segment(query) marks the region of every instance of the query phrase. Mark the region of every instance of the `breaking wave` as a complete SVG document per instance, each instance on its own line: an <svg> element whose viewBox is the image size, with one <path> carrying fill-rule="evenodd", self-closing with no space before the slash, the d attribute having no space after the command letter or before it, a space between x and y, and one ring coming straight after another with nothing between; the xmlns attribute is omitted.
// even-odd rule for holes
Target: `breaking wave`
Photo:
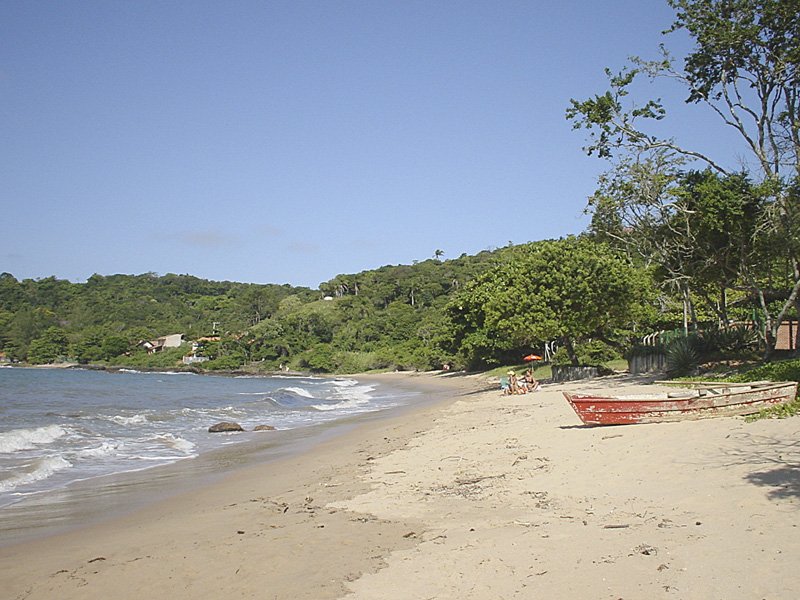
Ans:
<svg viewBox="0 0 800 600"><path fill-rule="evenodd" d="M8 453L35 448L35 447L48 444L67 434L66 430L60 426L56 425L51 425L32 429L19 429L6 432L0 433L0 453Z"/></svg>
<svg viewBox="0 0 800 600"><path fill-rule="evenodd" d="M39 459L29 465L30 470L16 473L7 478L0 481L0 492L5 492L13 490L20 486L25 485L48 478L55 473L69 468L74 465L61 457L55 457L47 457Z"/></svg>

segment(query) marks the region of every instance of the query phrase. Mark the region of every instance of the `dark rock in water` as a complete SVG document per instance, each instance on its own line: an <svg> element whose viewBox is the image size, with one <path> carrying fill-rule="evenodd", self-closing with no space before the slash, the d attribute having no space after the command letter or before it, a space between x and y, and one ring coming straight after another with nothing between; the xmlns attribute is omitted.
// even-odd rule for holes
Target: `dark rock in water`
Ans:
<svg viewBox="0 0 800 600"><path fill-rule="evenodd" d="M241 432L245 430L238 423L228 422L221 422L214 425L210 426L208 430L210 433L227 432Z"/></svg>
<svg viewBox="0 0 800 600"><path fill-rule="evenodd" d="M268 425L259 425L255 427L253 431L274 431L276 428L274 426Z"/></svg>

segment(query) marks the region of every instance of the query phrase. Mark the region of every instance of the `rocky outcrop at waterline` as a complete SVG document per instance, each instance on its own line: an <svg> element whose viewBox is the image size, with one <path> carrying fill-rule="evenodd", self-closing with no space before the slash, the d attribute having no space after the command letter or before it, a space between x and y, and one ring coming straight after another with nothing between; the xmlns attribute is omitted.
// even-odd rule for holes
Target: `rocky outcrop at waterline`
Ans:
<svg viewBox="0 0 800 600"><path fill-rule="evenodd" d="M244 430L240 424L232 422L220 422L209 427L208 432L212 433L233 432L243 432Z"/></svg>
<svg viewBox="0 0 800 600"><path fill-rule="evenodd" d="M220 422L209 427L207 432L214 433L243 432L246 430L239 424L234 422ZM273 431L277 429L274 426L262 424L255 427L252 431Z"/></svg>

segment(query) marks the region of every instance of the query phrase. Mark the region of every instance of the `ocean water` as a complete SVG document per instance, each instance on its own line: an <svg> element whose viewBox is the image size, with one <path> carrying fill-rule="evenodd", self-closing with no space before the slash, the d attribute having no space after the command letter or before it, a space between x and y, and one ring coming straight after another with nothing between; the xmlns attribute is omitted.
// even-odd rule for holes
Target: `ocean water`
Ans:
<svg viewBox="0 0 800 600"><path fill-rule="evenodd" d="M0 368L0 508L67 488L72 484L116 474L134 472L193 459L210 451L271 436L277 432L251 432L256 425L270 425L279 430L298 430L411 403L417 394L371 382L366 383L350 378L283 377L236 377L170 373L113 372L67 369L36 369ZM222 420L240 423L248 433L210 434L207 427Z"/></svg>

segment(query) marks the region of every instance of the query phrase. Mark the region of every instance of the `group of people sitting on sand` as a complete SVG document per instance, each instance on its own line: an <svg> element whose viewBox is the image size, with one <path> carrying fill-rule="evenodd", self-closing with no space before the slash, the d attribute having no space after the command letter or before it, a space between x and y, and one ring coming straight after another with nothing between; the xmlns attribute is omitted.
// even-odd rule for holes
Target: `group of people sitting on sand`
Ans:
<svg viewBox="0 0 800 600"><path fill-rule="evenodd" d="M534 378L532 369L529 368L521 378L513 371L508 371L508 381L501 380L501 385L504 395L510 395L525 394L529 392L537 391L541 384Z"/></svg>

